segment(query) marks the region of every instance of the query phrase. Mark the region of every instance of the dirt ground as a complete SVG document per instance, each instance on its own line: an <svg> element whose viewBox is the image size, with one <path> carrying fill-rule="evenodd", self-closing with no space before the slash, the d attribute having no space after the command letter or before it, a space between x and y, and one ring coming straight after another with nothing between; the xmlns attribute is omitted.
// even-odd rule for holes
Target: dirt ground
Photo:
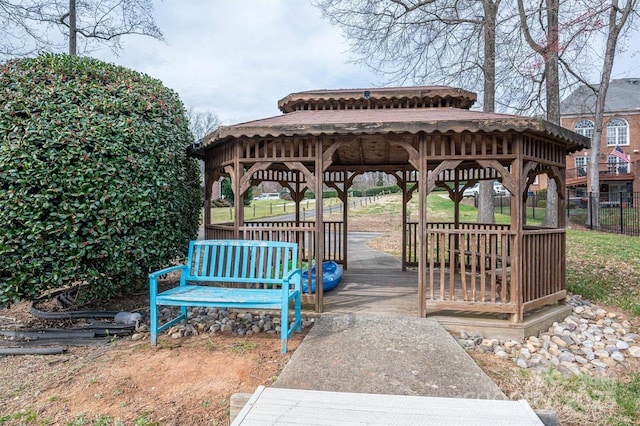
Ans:
<svg viewBox="0 0 640 426"><path fill-rule="evenodd" d="M305 329L303 334L297 334L289 340L289 352L281 355L279 335L254 335L249 338L207 333L175 340L162 333L156 346L151 348L147 332L142 340L132 340L131 336L114 339L109 345L95 347L71 347L62 355L30 355L1 357L0 382L0 425L46 424L61 425L153 425L229 425L230 396L237 392L252 393L258 385L271 386L309 329ZM29 315L27 304L21 302L8 310L0 311L2 328L7 330L7 324L16 321L31 328L47 325Z"/></svg>

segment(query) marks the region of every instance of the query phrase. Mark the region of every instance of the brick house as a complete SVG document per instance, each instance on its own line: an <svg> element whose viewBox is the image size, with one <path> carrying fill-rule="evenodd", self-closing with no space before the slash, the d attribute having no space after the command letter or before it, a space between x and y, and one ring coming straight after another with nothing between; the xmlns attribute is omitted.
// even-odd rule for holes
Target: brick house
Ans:
<svg viewBox="0 0 640 426"><path fill-rule="evenodd" d="M607 94L599 159L600 183L599 193L629 194L640 191L640 78L612 79ZM567 97L561 104L561 126L588 137L593 137L594 125L595 95L588 87L582 86ZM589 186L588 166L591 160L591 150L585 149L567 156L566 185L577 196L585 196ZM599 191L593 187L592 192Z"/></svg>

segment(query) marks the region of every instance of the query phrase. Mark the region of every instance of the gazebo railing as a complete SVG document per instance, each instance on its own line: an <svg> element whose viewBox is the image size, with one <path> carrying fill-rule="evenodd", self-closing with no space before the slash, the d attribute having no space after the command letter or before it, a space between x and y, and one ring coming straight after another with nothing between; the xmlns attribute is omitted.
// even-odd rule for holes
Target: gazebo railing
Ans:
<svg viewBox="0 0 640 426"><path fill-rule="evenodd" d="M439 224L427 230L427 251L426 255L427 277L426 297L428 306L434 309L457 310L461 309L470 311L516 313L516 305L513 299L514 293L511 266L511 255L515 234L507 225L493 225L473 224L453 230L446 225Z"/></svg>
<svg viewBox="0 0 640 426"><path fill-rule="evenodd" d="M566 266L564 261L566 248L565 229L536 229L528 228L523 231L522 252L522 289L523 313L548 304L553 304L566 297Z"/></svg>
<svg viewBox="0 0 640 426"><path fill-rule="evenodd" d="M406 225L405 252L406 253L405 266L414 267L418 267L418 222L407 222ZM459 223L457 230L509 230L511 225L500 224ZM456 229L456 224L453 222L427 222L427 229Z"/></svg>
<svg viewBox="0 0 640 426"><path fill-rule="evenodd" d="M542 306L554 304L566 298L566 270L564 262L566 245L564 229L537 228L528 226L522 232L522 255L518 265L512 264L511 252L517 233L510 230L508 225L474 226L451 230L447 225L430 226L427 235L426 271L427 275L427 306L432 309L484 312L517 313L518 303L522 306L522 313L536 309ZM521 268L520 281L516 273L515 265Z"/></svg>

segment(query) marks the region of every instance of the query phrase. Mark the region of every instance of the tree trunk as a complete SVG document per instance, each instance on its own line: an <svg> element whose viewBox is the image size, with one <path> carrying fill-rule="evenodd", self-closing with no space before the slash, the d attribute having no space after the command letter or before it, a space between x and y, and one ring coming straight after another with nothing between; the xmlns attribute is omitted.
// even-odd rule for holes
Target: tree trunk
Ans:
<svg viewBox="0 0 640 426"><path fill-rule="evenodd" d="M77 40L76 9L76 0L69 0L69 55L76 56L77 54Z"/></svg>
<svg viewBox="0 0 640 426"><path fill-rule="evenodd" d="M546 0L547 10L547 29L548 27L545 66L546 90L546 113L547 121L560 125L559 65L559 61L558 57L559 53L558 24L559 0Z"/></svg>
<svg viewBox="0 0 640 426"><path fill-rule="evenodd" d="M560 125L560 105L559 82L559 62L558 57L559 53L558 24L559 0L546 0L547 24L547 43L545 55L546 103L546 113L547 121ZM543 222L543 226L555 228L558 226L558 199L557 186L554 179L549 178L547 181L547 201L545 215Z"/></svg>
<svg viewBox="0 0 640 426"><path fill-rule="evenodd" d="M542 225L546 227L556 228L558 225L558 220L560 212L558 210L558 195L556 182L553 178L548 178L547 191L547 195L545 217L543 221Z"/></svg>
<svg viewBox="0 0 640 426"><path fill-rule="evenodd" d="M483 70L484 74L483 107L483 112L494 112L495 108L495 74L496 18L499 1L487 0L483 1L484 14L483 25L484 55ZM478 223L495 223L494 194L492 181L482 181L479 186L478 203Z"/></svg>
<svg viewBox="0 0 640 426"><path fill-rule="evenodd" d="M606 98L616 51L618 40L620 33L625 26L630 15L634 11L638 4L638 0L628 0L622 10L619 6L617 0L612 0L609 12L609 17L607 25L608 29L606 47L601 77L596 99L595 122L594 134L592 139L591 162L589 169L590 187L587 189L595 196L592 198L597 204L589 207L590 215L590 222L595 228L599 227L599 217L598 212L600 195L599 172L600 145L603 134L603 126ZM618 20L618 13L621 15Z"/></svg>
<svg viewBox="0 0 640 426"><path fill-rule="evenodd" d="M484 51L484 61L483 65L484 77L483 100L483 112L495 112L495 90L496 84L495 80L496 68L495 64L496 46L496 19L498 3L491 0L484 0L483 3L484 12L483 27Z"/></svg>

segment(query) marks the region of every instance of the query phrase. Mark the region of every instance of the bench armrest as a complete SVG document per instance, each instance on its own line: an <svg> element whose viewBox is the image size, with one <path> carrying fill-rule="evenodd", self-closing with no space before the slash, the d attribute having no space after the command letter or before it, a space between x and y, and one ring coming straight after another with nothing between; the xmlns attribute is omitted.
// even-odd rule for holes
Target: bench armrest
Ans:
<svg viewBox="0 0 640 426"><path fill-rule="evenodd" d="M158 278L159 276L164 275L177 270L186 270L187 266L188 265L179 265L170 267L157 271L153 272L149 274L149 278L154 280Z"/></svg>
<svg viewBox="0 0 640 426"><path fill-rule="evenodd" d="M169 273L175 271L181 271L180 280L180 286L184 286L186 283L185 279L184 272L188 271L187 265L179 265L170 267L157 271L153 272L148 275L149 279L149 283L152 300L155 300L155 296L157 295L157 288L158 286L157 281L158 277Z"/></svg>
<svg viewBox="0 0 640 426"><path fill-rule="evenodd" d="M294 289L301 293L301 285L302 269L296 269L288 272L283 278L283 290L286 289L287 293L292 283L294 284Z"/></svg>

